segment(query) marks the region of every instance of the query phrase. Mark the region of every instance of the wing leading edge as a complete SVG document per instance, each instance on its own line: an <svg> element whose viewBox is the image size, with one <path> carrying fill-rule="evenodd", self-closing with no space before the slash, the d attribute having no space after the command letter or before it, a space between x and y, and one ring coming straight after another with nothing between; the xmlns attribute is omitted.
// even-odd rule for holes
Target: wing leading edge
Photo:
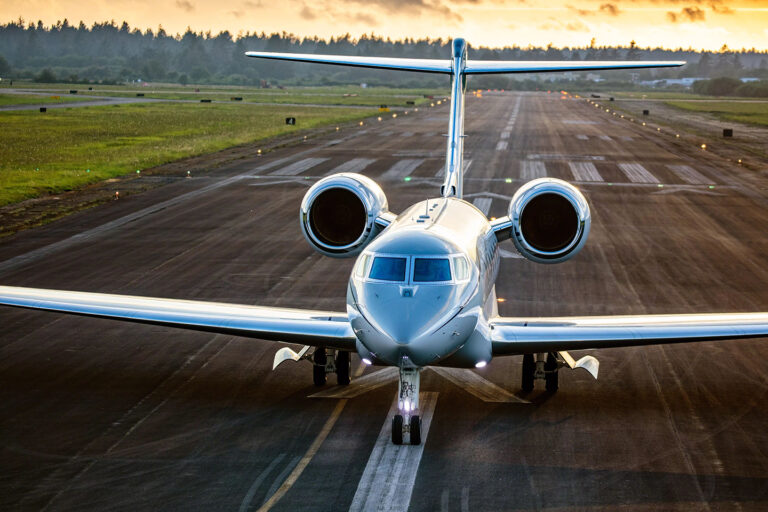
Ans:
<svg viewBox="0 0 768 512"><path fill-rule="evenodd" d="M349 350L355 350L355 337L345 313L339 313L218 303L79 292L0 286L0 304L25 308L53 311L71 314L97 317L241 336L245 337Z"/></svg>
<svg viewBox="0 0 768 512"><path fill-rule="evenodd" d="M526 61L474 61L469 59L463 73L468 75L477 74L526 73L580 71L669 67L683 66L685 61ZM347 66L448 74L453 73L451 61L447 59L420 59L309 54L262 52L245 52L246 56L255 58Z"/></svg>
<svg viewBox="0 0 768 512"><path fill-rule="evenodd" d="M731 339L768 337L768 313L755 313L666 315L529 318L513 318L499 317L491 320L493 355L507 355L618 347Z"/></svg>

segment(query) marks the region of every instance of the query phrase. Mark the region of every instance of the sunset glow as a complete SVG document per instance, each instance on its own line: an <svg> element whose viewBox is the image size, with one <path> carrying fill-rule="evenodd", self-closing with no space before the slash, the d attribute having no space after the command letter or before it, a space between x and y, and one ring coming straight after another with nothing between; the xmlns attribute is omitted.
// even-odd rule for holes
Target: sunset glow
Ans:
<svg viewBox="0 0 768 512"><path fill-rule="evenodd" d="M545 46L550 43L556 46L588 46L593 37L597 45L628 45L633 40L641 47L720 49L724 44L733 49L747 48L768 49L768 0L617 0L577 1L559 0L318 0L311 2L300 0L91 0L69 1L47 0L4 0L0 6L0 21L6 23L22 17L27 23L42 20L46 26L67 18L70 24L102 22L106 20L126 21L133 27L156 30L160 24L170 34L182 33L189 27L196 32L267 33L285 31L299 36L328 38L348 33L355 37L370 33L395 39L410 37L448 38L461 35L476 46Z"/></svg>

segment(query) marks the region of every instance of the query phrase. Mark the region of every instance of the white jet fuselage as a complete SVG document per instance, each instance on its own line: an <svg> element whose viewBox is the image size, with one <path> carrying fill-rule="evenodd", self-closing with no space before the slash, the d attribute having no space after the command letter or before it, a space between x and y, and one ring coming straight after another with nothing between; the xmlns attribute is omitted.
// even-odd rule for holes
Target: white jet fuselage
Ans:
<svg viewBox="0 0 768 512"><path fill-rule="evenodd" d="M491 357L491 345L487 321L495 312L494 284L498 268L497 239L486 216L470 203L454 197L441 197L417 203L397 217L359 256L349 281L346 310L358 341L357 347L361 357L371 361L403 367L421 367L450 360L451 365L468 367L487 363Z"/></svg>

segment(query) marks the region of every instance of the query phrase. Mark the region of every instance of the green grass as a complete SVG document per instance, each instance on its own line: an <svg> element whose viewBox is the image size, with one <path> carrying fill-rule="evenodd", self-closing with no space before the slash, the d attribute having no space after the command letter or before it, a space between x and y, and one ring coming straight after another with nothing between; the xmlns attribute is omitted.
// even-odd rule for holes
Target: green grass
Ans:
<svg viewBox="0 0 768 512"><path fill-rule="evenodd" d="M50 94L69 95L69 89L77 89L79 95L134 97L141 92L146 98L180 100L198 100L204 98L229 101L231 97L242 97L244 102L311 104L362 106L377 106L383 104L390 106L406 106L406 101L413 101L417 106L429 101L423 95L446 96L450 91L431 89L396 89L381 87L362 88L358 86L300 87L262 89L251 86L181 86L177 84L154 84L146 87L135 84L120 86L111 86L93 85L93 91L86 90L88 86L60 84L35 84L26 83L14 85L24 89L44 89L54 91Z"/></svg>
<svg viewBox="0 0 768 512"><path fill-rule="evenodd" d="M212 152L236 145L326 124L337 123L363 118L372 114L371 110L312 107L289 107L231 104L148 103L128 105L55 109L43 115L35 111L0 111L0 206L48 193L58 193L90 183L133 172L185 157ZM295 127L284 125L285 116L295 116L299 122Z"/></svg>
<svg viewBox="0 0 768 512"><path fill-rule="evenodd" d="M23 94L4 94L0 93L0 106L36 104L66 103L76 101L82 101L88 98L77 97L68 95L60 95L57 99L51 96L58 96L54 94L47 96L43 95L31 94L27 95Z"/></svg>
<svg viewBox="0 0 768 512"><path fill-rule="evenodd" d="M707 113L712 114L721 119L763 126L768 126L768 102L754 102L710 101L706 102L698 101L694 102L676 101L669 101L665 103L673 107L689 111Z"/></svg>

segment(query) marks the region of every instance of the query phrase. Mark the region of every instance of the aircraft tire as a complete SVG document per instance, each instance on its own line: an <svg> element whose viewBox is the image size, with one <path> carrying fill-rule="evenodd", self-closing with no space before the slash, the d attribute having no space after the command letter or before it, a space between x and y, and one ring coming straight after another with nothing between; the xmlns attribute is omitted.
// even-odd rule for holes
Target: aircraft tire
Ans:
<svg viewBox="0 0 768 512"><path fill-rule="evenodd" d="M326 385L326 372L325 372L327 360L327 356L324 348L320 347L315 350L313 357L313 381L315 386L320 387Z"/></svg>
<svg viewBox="0 0 768 512"><path fill-rule="evenodd" d="M535 363L533 354L524 354L522 366L522 390L527 393L533 392L534 386Z"/></svg>
<svg viewBox="0 0 768 512"><path fill-rule="evenodd" d="M410 445L421 445L421 418L417 415L410 418L410 429L409 427L410 435Z"/></svg>
<svg viewBox="0 0 768 512"><path fill-rule="evenodd" d="M551 392L556 392L558 389L558 368L557 361L555 357L552 353L549 353L545 364L545 377L546 391Z"/></svg>
<svg viewBox="0 0 768 512"><path fill-rule="evenodd" d="M340 385L350 385L350 352L344 351L338 351L336 358L336 365L337 383Z"/></svg>
<svg viewBox="0 0 768 512"><path fill-rule="evenodd" d="M398 445L402 445L403 439L403 416L398 414L393 417L392 424L392 440L393 444Z"/></svg>

